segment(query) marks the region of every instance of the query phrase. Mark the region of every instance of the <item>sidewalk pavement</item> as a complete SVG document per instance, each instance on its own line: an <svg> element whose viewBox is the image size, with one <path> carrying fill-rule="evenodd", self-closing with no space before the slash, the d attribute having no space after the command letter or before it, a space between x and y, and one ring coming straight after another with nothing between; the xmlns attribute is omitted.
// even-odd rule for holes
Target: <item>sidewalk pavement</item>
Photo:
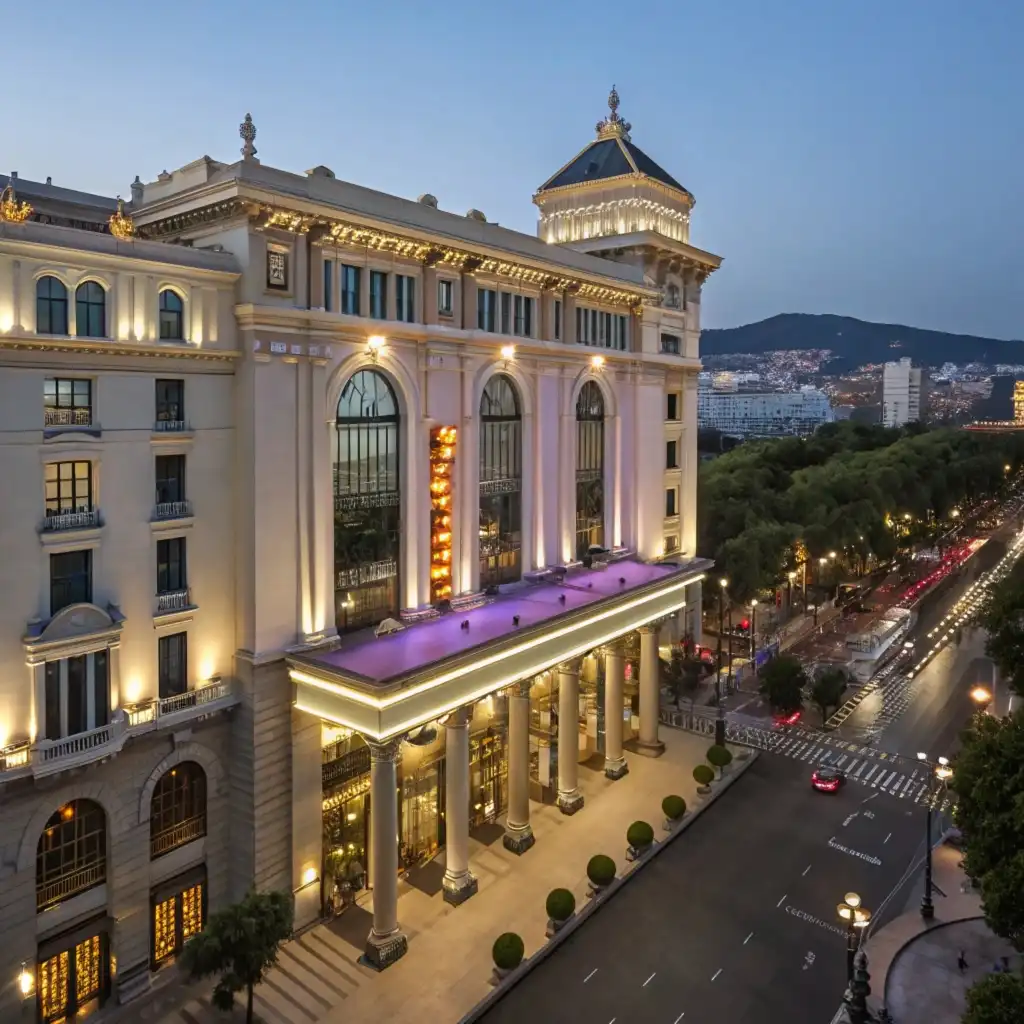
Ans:
<svg viewBox="0 0 1024 1024"><path fill-rule="evenodd" d="M634 820L644 819L654 826L656 838L663 839L661 800L672 792L684 797L690 810L703 805L692 777L693 766L704 761L710 739L663 727L664 755L656 760L628 752L629 774L615 783L606 779L596 760L580 765L579 781L586 803L581 812L567 818L554 806L531 803L531 818L537 845L519 858L504 849L498 824L475 830L470 841L471 869L480 884L478 894L456 909L442 901L443 855L400 884L399 919L409 938L409 952L396 964L380 974L359 962L371 921L372 893L333 921L310 928L282 947L278 964L256 991L256 1010L265 1024L347 1024L354 1020L373 1020L378 1024L416 1020L456 1021L492 991L491 946L500 933L513 930L522 936L528 957L546 943L545 899L552 888L565 887L575 894L578 908L586 903L586 862L597 852L613 857L620 873L627 871L625 831ZM170 1013L127 1016L124 1021L152 1020L164 1024L214 1024L220 1020L203 996Z"/></svg>
<svg viewBox="0 0 1024 1024"><path fill-rule="evenodd" d="M1008 943L993 934L983 920L980 898L960 866L961 852L943 844L933 851L933 871L935 918L927 924L919 912L920 885L914 886L905 912L868 939L866 947L874 991L868 1002L876 1010L884 1004L897 1024L958 1024L965 1007L965 990L989 973L1002 956L1010 957L1011 966L1020 969L1021 958ZM968 965L962 975L958 968L958 956L962 950Z"/></svg>

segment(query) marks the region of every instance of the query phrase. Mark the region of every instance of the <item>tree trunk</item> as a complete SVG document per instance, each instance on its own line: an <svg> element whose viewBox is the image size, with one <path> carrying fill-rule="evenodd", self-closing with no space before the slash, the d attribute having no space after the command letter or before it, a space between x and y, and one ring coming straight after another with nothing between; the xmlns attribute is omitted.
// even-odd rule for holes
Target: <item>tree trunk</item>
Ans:
<svg viewBox="0 0 1024 1024"><path fill-rule="evenodd" d="M247 999L246 1020L246 1024L253 1024L253 984L249 983L247 987Z"/></svg>

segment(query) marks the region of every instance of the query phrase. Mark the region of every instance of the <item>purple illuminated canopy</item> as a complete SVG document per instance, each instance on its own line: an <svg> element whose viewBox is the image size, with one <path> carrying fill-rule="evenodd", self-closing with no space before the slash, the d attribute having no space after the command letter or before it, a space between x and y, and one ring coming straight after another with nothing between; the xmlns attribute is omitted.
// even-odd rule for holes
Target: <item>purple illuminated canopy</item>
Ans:
<svg viewBox="0 0 1024 1024"><path fill-rule="evenodd" d="M612 563L604 570L582 570L569 573L562 584L547 581L525 585L508 594L498 596L486 605L464 612L455 611L408 627L400 632L378 637L363 632L350 638L338 648L297 657L306 664L377 685L386 684L482 646L508 638L512 634L545 625L556 625L558 619L673 577L684 577L704 568L704 563L676 564L649 564L628 560ZM468 629L461 628L468 621Z"/></svg>

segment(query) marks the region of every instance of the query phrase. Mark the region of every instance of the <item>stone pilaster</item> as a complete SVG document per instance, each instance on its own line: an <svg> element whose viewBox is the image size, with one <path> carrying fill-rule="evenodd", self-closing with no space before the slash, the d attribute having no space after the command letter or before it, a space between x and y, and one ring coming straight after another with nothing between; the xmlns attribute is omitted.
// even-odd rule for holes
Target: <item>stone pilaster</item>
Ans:
<svg viewBox="0 0 1024 1024"><path fill-rule="evenodd" d="M660 670L658 650L658 631L656 626L644 626L639 629L640 637L639 699L640 707L640 718L638 748L639 752L653 756L658 756L665 751L664 745L659 738L660 685Z"/></svg>

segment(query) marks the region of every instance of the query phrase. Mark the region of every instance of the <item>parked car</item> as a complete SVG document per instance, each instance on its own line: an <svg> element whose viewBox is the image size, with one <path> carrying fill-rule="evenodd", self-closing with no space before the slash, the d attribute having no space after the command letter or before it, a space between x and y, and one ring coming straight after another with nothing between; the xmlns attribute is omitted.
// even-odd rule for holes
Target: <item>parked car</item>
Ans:
<svg viewBox="0 0 1024 1024"><path fill-rule="evenodd" d="M817 769L812 773L811 782L814 789L823 792L836 792L841 786L845 784L846 778L842 771L833 767L826 766Z"/></svg>

